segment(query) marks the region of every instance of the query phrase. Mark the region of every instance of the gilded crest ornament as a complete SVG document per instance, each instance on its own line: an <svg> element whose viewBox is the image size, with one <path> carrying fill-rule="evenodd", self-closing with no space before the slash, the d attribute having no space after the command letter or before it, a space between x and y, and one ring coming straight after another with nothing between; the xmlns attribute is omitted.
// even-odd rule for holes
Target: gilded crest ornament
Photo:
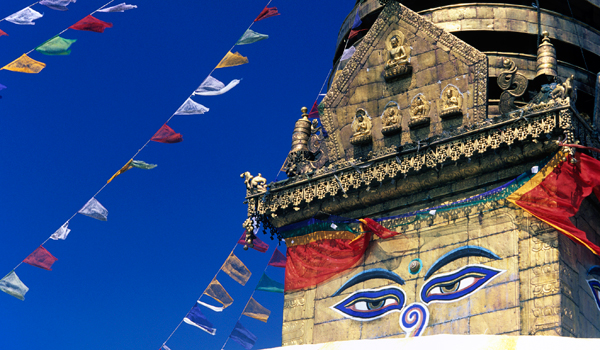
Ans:
<svg viewBox="0 0 600 350"><path fill-rule="evenodd" d="M399 107L396 101L389 101L386 105L383 112L381 117L383 126L382 130L382 134L387 136L395 134L402 131L401 118Z"/></svg>
<svg viewBox="0 0 600 350"><path fill-rule="evenodd" d="M412 98L411 104L409 110L411 118L409 122L409 128L418 128L423 127L429 124L430 122L429 112L430 108L429 102L425 98L425 97L421 92Z"/></svg>
<svg viewBox="0 0 600 350"><path fill-rule="evenodd" d="M353 135L350 141L353 145L357 145L371 142L372 138L371 134L372 124L371 119L365 109L361 108L358 108L354 119L351 126L353 131Z"/></svg>
<svg viewBox="0 0 600 350"><path fill-rule="evenodd" d="M395 30L387 36L385 43L388 53L388 57L385 64L384 77L386 80L390 80L399 77L408 73L412 70L412 68L409 63L410 51L410 47L405 42L405 35L399 30Z"/></svg>
<svg viewBox="0 0 600 350"><path fill-rule="evenodd" d="M514 103L516 97L519 97L523 95L528 85L528 79L522 74L517 72L518 69L513 61L508 58L503 59L503 66L505 70L498 76L497 81L498 85L503 91L500 97L499 109L502 114L505 114L517 108Z"/></svg>
<svg viewBox="0 0 600 350"><path fill-rule="evenodd" d="M445 119L456 117L462 115L463 95L457 87L453 85L449 85L445 87L440 96L441 102L440 107L441 105L440 118Z"/></svg>

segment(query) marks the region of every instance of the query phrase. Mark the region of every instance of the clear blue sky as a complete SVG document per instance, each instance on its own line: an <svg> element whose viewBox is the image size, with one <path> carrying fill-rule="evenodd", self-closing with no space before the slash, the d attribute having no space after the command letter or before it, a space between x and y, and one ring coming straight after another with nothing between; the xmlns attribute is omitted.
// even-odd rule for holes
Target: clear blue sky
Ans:
<svg viewBox="0 0 600 350"><path fill-rule="evenodd" d="M194 98L211 110L205 115L175 117L168 124L184 137L182 144L151 143L135 158L159 165L151 171L133 169L115 179L96 197L110 212L106 223L77 214L70 222L71 235L64 241L50 241L44 245L58 260L49 272L23 263L15 272L30 289L24 302L0 292L0 338L5 349L89 349L158 349L196 301L219 268L241 234L246 213L242 172L260 173L271 182L290 149L292 129L302 106L311 106L330 68L338 30L355 1L272 1L282 15L256 23L251 29L271 36L268 40L234 48L250 60L248 65L216 70L213 76L226 83L237 77L244 80L226 95ZM2 241L0 245L0 275L8 273L86 203L108 178L133 156L203 80L263 8L267 1L137 1L138 8L124 13L98 13L95 17L114 24L102 34L69 30L61 37L77 40L70 56L45 56L34 51L29 56L48 65L39 75L0 71L0 83L9 88L0 92L0 121L4 136L0 140L0 217ZM218 330L214 337L184 323L168 343L172 350L221 348L256 284L274 248L273 240L261 235L272 246L267 254L237 248L235 252L254 274L244 289L222 272L218 278L236 301L221 315L204 310ZM32 8L45 14L32 26L21 26L3 21L0 26L9 36L0 37L0 67L29 51L104 4L105 0L79 0L62 13L37 4ZM243 316L242 323L259 337L256 348L280 346L283 295L257 292L255 299L273 311L267 325ZM27 6L32 0L1 0L0 19ZM283 283L284 270L270 267L267 274ZM243 349L231 341L225 349Z"/></svg>

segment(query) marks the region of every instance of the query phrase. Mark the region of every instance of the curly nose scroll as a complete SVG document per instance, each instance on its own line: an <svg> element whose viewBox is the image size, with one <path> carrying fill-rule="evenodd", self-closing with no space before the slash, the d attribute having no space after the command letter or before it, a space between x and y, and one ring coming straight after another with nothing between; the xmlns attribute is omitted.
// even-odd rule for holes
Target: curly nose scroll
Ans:
<svg viewBox="0 0 600 350"><path fill-rule="evenodd" d="M403 311L400 318L400 325L402 329L406 332L406 337L417 337L421 335L428 324L429 318L429 313L428 309L424 304L418 303L414 303L407 306Z"/></svg>

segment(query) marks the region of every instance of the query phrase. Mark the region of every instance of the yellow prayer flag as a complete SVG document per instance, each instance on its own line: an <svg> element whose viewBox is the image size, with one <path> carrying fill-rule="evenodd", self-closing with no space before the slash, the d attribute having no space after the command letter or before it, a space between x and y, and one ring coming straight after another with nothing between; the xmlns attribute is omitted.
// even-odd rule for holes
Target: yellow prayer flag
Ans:
<svg viewBox="0 0 600 350"><path fill-rule="evenodd" d="M224 309L233 303L233 299L231 297L220 283L215 278L209 285L203 294L207 295L211 297L222 304Z"/></svg>
<svg viewBox="0 0 600 350"><path fill-rule="evenodd" d="M217 68L222 68L236 66L245 64L249 62L247 57L242 56L238 52L232 53L229 50L228 52L225 56L219 63L216 67Z"/></svg>
<svg viewBox="0 0 600 350"><path fill-rule="evenodd" d="M232 253L225 262L222 268L222 270L226 273L233 279L242 285L245 285L249 278L250 278L251 274L250 270Z"/></svg>
<svg viewBox="0 0 600 350"><path fill-rule="evenodd" d="M266 323L271 312L271 311L264 307L251 297L246 306L242 314L249 317L259 320Z"/></svg>
<svg viewBox="0 0 600 350"><path fill-rule="evenodd" d="M17 72L30 73L39 73L42 69L46 67L45 63L34 60L27 56L27 54L23 54L22 56L12 62L1 68L1 69L13 71Z"/></svg>
<svg viewBox="0 0 600 350"><path fill-rule="evenodd" d="M131 162L132 164L133 159L131 159L118 171L108 180L107 179L107 184L109 183L117 176L132 168Z"/></svg>

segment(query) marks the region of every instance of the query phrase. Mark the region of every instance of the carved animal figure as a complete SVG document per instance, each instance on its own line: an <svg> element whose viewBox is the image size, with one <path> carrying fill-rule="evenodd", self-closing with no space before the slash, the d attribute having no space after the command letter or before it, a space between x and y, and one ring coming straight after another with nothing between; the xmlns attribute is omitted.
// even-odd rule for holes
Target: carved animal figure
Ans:
<svg viewBox="0 0 600 350"><path fill-rule="evenodd" d="M573 93L573 81L574 75L571 75L570 77L566 79L564 83L560 84L558 84L554 90L550 93L551 98L554 99L559 98L563 99L567 97L571 97Z"/></svg>
<svg viewBox="0 0 600 350"><path fill-rule="evenodd" d="M256 189L262 192L266 191L266 178L262 177L260 172L257 176L253 176L248 172L246 171L239 176L242 178L244 178L244 182L248 190Z"/></svg>

